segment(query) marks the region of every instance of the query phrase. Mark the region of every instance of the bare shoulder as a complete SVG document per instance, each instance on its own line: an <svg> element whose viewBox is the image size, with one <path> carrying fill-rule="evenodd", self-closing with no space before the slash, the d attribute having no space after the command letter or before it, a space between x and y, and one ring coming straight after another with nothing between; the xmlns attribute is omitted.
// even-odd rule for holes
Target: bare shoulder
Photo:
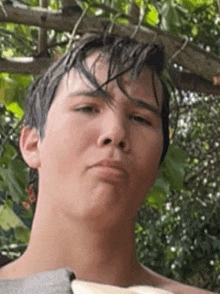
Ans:
<svg viewBox="0 0 220 294"><path fill-rule="evenodd" d="M22 269L19 264L18 260L14 260L16 261L11 261L11 262L4 265L5 266L0 267L0 280L6 280L17 279L21 277Z"/></svg>
<svg viewBox="0 0 220 294"><path fill-rule="evenodd" d="M8 267L6 264L4 267L3 265L0 269L0 280L7 280L12 278L10 271L8 271Z"/></svg>
<svg viewBox="0 0 220 294"><path fill-rule="evenodd" d="M201 289L191 286L189 286L165 277L157 273L142 265L141 265L145 271L146 275L151 282L155 287L158 287L164 290L169 291L172 293L177 294L184 294L188 293L197 294L218 294L207 290Z"/></svg>

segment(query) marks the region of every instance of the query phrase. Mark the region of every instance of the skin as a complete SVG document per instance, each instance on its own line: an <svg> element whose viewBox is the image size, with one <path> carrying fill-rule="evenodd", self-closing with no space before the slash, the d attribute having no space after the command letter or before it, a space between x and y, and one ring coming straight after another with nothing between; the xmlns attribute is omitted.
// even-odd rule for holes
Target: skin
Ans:
<svg viewBox="0 0 220 294"><path fill-rule="evenodd" d="M148 285L162 288L173 293L191 293L199 294L211 292L201 290L186 286L163 277L144 267L136 262L133 230L136 211L153 185L157 176L163 145L162 125L160 116L162 100L162 89L158 78L156 81L156 88L159 104L155 101L150 71L145 69L136 81L131 81L129 73L123 76L123 85L129 95L151 105L146 109L142 109L131 103L118 87L116 81L109 82L106 89L113 99L112 108L99 95L93 96L84 94L94 90L91 84L74 70L61 81L53 103L49 111L43 140L40 139L36 130L25 127L21 130L20 141L20 148L24 159L31 168L38 168L39 174L39 187L38 202L28 248L20 258L2 268L0 274L0 278L12 279L24 277L30 274L64 267L72 269L79 280L83 281L87 287L91 286L91 282L124 287L135 285ZM106 79L107 66L105 58L95 62L99 53L95 52L87 58L88 68L95 67L96 78L101 85ZM101 159L111 159L120 161L124 171L119 174L114 170L94 167ZM98 293L107 293L105 289L99 289ZM111 294L114 290L109 289ZM109 142L105 144L107 138Z"/></svg>

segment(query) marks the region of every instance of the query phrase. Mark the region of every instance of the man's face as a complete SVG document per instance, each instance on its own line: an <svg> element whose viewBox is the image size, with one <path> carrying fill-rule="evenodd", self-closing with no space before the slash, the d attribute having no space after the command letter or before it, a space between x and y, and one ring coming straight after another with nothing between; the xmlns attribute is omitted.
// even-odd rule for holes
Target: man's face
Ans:
<svg viewBox="0 0 220 294"><path fill-rule="evenodd" d="M39 196L50 205L69 213L74 217L83 219L100 218L113 221L119 218L129 218L133 217L138 207L144 200L148 191L153 185L156 178L163 146L162 124L160 115L162 100L162 90L159 80L156 78L156 90L159 102L158 107L154 94L150 70L145 70L136 81L132 81L129 74L123 75L123 86L129 96L133 98L136 103L132 103L119 89L115 80L108 84L106 90L113 97L112 106L108 105L100 95L90 95L89 92L96 90L85 77L72 70L70 74L65 76L60 84L52 105L48 113L44 139L38 142L40 163L39 168L40 179L39 184ZM106 81L108 66L103 58L96 62L98 53L94 53L87 58L87 64L89 68L93 67L96 78L100 84Z"/></svg>

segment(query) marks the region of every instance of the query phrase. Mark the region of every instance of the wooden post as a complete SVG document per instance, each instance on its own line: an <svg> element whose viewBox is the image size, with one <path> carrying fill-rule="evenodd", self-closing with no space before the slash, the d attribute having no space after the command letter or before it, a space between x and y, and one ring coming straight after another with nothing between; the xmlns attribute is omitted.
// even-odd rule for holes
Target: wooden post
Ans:
<svg viewBox="0 0 220 294"><path fill-rule="evenodd" d="M42 56L47 56L47 30L43 28L41 28L39 29L38 46L38 56L44 57ZM40 7L45 8L49 7L48 6L47 0L39 0L40 2Z"/></svg>

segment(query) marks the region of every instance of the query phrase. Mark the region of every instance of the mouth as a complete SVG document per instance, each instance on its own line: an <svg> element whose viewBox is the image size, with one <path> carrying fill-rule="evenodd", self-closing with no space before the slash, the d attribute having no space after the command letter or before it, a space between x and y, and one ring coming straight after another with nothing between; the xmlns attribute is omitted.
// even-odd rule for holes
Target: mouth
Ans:
<svg viewBox="0 0 220 294"><path fill-rule="evenodd" d="M113 160L106 159L100 161L91 167L93 167L99 173L104 177L108 177L111 178L115 177L124 178L128 178L128 174L124 167L122 162Z"/></svg>

